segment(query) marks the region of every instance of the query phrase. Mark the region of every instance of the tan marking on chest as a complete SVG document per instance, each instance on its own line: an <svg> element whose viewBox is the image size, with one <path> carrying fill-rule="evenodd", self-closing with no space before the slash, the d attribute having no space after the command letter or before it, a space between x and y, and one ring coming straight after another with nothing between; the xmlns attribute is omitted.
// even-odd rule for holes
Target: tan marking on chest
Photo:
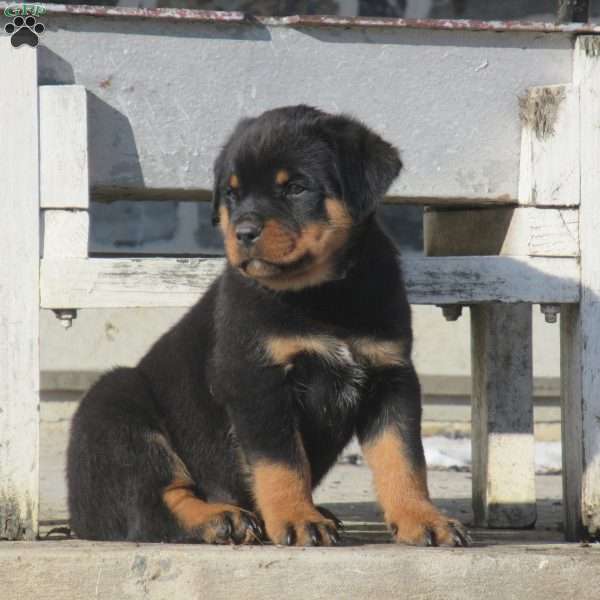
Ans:
<svg viewBox="0 0 600 600"><path fill-rule="evenodd" d="M347 342L333 336L323 335L314 335L310 336L272 336L267 339L266 346L269 357L277 365L290 366L293 362L294 358L303 353L317 355L332 364L354 365L360 363L376 367L404 366L410 363L410 358L407 345L403 340L377 340L365 337L354 338Z"/></svg>
<svg viewBox="0 0 600 600"><path fill-rule="evenodd" d="M365 338L354 338L351 342L351 351L355 358L360 362L364 362L376 367L383 367L404 366L410 364L410 357L408 345L404 340L377 340L373 338L363 337Z"/></svg>
<svg viewBox="0 0 600 600"><path fill-rule="evenodd" d="M266 349L270 359L276 364L289 367L297 356L304 353L316 355L333 364L354 364L354 360L347 344L333 336L321 335L311 336L272 336L266 339Z"/></svg>

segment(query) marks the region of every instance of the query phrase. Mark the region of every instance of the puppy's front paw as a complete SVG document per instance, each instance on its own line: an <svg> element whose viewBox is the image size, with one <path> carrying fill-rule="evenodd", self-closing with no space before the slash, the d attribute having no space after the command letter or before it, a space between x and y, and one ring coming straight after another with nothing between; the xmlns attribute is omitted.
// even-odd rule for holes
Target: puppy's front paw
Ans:
<svg viewBox="0 0 600 600"><path fill-rule="evenodd" d="M217 544L251 544L259 541L263 536L261 523L255 515L238 507L229 505L211 505L212 510L210 514L205 515L202 522L197 523L193 529L193 536L201 542Z"/></svg>
<svg viewBox="0 0 600 600"><path fill-rule="evenodd" d="M268 536L277 545L317 546L330 546L339 544L340 539L335 521L326 517L316 509L309 508L304 510L298 510L266 520L266 528Z"/></svg>
<svg viewBox="0 0 600 600"><path fill-rule="evenodd" d="M396 542L406 544L422 546L450 546L461 547L470 546L471 540L467 531L459 521L447 518L441 513L429 502L424 501L403 507L386 516L386 520Z"/></svg>

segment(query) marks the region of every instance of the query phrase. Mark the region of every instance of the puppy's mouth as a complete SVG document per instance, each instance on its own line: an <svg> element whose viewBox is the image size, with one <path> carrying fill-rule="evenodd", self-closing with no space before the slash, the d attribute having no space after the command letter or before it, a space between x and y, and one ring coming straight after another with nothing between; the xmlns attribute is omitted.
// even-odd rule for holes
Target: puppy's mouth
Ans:
<svg viewBox="0 0 600 600"><path fill-rule="evenodd" d="M261 258L254 257L243 261L239 266L240 270L247 276L258 279L271 279L292 273L296 273L308 267L312 261L311 256L307 253L291 263L282 264L268 261Z"/></svg>

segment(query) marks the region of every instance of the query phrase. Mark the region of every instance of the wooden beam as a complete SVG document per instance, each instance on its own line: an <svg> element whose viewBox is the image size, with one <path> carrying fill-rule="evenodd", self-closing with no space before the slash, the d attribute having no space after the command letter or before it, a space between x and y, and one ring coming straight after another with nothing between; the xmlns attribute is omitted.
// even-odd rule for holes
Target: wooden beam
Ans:
<svg viewBox="0 0 600 600"><path fill-rule="evenodd" d="M39 497L39 287L39 155L37 61L35 49L26 46L16 49L11 46L9 36L0 38L0 72L5 83L0 86L0 112L2 116L0 154L0 196L2 258L0 262L0 538L17 539L32 539L37 535Z"/></svg>
<svg viewBox="0 0 600 600"><path fill-rule="evenodd" d="M89 213L85 210L43 210L43 240L42 255L47 258L52 257L59 257L82 258L88 256L89 234Z"/></svg>
<svg viewBox="0 0 600 600"><path fill-rule="evenodd" d="M87 209L89 204L87 110L87 99L85 87L80 85L58 85L56 86L40 86L39 91L40 129L40 196L42 208L70 208Z"/></svg>
<svg viewBox="0 0 600 600"><path fill-rule="evenodd" d="M174 307L191 306L205 291L224 266L224 259L171 259L167 258L115 259L44 258L41 263L41 305L45 308ZM450 257L446 258L405 258L403 262L409 300L414 304L470 304L488 302L573 303L579 300L579 281L578 262L573 258Z"/></svg>
<svg viewBox="0 0 600 600"><path fill-rule="evenodd" d="M575 22L584 23L589 22L591 5L590 0L558 0L557 23L568 23Z"/></svg>
<svg viewBox="0 0 600 600"><path fill-rule="evenodd" d="M563 418L564 426L563 467L565 486L565 507L568 539L578 539L582 530L592 537L600 535L600 412L600 239L598 235L600 228L600 179L597 174L600 161L600 137L598 133L600 118L600 37L583 36L576 39L574 66L574 81L580 88L580 120L581 184L580 217L581 291L580 308L569 310L563 318L561 343L563 390Z"/></svg>
<svg viewBox="0 0 600 600"><path fill-rule="evenodd" d="M536 522L535 472L533 420L532 333L531 305L519 303L512 305L485 304L471 307L472 363L472 377L473 385L472 404L473 506L476 525L494 528L528 528Z"/></svg>
<svg viewBox="0 0 600 600"><path fill-rule="evenodd" d="M424 241L425 255L430 256L500 255L505 256L567 256L576 257L579 253L579 233L578 222L579 216L577 208L497 207L485 208L457 209L450 210L430 209L424 212Z"/></svg>
<svg viewBox="0 0 600 600"><path fill-rule="evenodd" d="M558 85L552 86L530 88L527 93L520 101L520 112L522 124L519 188L519 204L539 206L573 206L579 204L579 91L575 85Z"/></svg>

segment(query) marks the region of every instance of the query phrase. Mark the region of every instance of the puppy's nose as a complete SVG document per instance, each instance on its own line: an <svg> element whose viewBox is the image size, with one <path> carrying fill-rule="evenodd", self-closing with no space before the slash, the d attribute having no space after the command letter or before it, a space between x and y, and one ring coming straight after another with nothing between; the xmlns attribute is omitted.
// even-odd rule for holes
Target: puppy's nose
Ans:
<svg viewBox="0 0 600 600"><path fill-rule="evenodd" d="M259 239L262 229L262 225L253 221L244 221L236 226L235 230L238 241L247 246L253 245Z"/></svg>

